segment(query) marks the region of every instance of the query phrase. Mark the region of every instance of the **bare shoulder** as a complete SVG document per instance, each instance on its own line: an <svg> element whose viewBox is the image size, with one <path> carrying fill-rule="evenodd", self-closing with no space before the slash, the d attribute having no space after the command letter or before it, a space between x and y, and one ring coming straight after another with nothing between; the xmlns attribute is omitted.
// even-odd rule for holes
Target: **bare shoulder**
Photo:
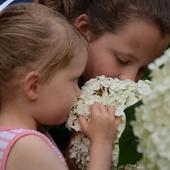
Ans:
<svg viewBox="0 0 170 170"><path fill-rule="evenodd" d="M44 140L37 136L33 135L28 135L24 137L23 137L17 141L10 152L9 157L7 163L7 170L32 170L48 170L46 169L55 170L59 169L62 170L66 170L66 169L63 165L60 160L54 152Z"/></svg>

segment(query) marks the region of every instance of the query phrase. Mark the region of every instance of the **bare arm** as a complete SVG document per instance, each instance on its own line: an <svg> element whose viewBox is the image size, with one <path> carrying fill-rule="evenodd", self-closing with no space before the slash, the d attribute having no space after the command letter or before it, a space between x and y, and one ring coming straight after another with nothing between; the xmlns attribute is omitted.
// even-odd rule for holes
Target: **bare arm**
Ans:
<svg viewBox="0 0 170 170"><path fill-rule="evenodd" d="M112 146L115 139L117 133L117 129L120 122L120 117L116 117L115 114L115 110L112 106L107 108L103 105L99 104L93 104L90 109L91 109L92 114L90 123L88 123L86 119L84 117L80 117L79 120L81 126L84 132L91 142L91 150L90 155L89 170L110 170L111 166Z"/></svg>
<svg viewBox="0 0 170 170"><path fill-rule="evenodd" d="M62 163L61 161L51 148L48 145L44 140L34 135L29 135L27 136L26 136L17 141L10 153L8 158L6 170L68 170Z"/></svg>

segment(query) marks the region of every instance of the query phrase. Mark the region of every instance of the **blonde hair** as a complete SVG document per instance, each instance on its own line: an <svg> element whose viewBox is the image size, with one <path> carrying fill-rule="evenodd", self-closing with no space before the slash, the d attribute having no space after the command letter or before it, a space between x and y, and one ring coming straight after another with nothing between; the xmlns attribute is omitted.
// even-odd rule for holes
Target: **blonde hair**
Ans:
<svg viewBox="0 0 170 170"><path fill-rule="evenodd" d="M61 69L69 64L72 58L79 53L80 53L83 48L87 48L87 43L83 36L76 29L73 25L69 24L63 16L55 11L37 3L23 3L19 4L13 5L7 8L0 13L0 107L3 99L11 93L16 91L19 87L19 83L24 79L24 75L29 71L38 71L41 75L40 81L45 82L49 80L57 69Z"/></svg>

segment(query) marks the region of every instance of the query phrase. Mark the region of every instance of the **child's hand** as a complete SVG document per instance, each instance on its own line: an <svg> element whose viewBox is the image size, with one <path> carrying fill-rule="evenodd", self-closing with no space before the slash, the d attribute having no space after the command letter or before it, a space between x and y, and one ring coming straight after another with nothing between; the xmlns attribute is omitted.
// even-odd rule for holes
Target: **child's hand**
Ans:
<svg viewBox="0 0 170 170"><path fill-rule="evenodd" d="M107 142L112 143L116 137L117 131L117 129L120 123L121 118L116 116L115 115L115 108L113 107L105 107L104 105L100 104L94 104L90 106L91 114L91 120L89 123L84 116L80 116L79 118L79 122L83 130L83 131L93 144L96 143L100 144L104 144Z"/></svg>

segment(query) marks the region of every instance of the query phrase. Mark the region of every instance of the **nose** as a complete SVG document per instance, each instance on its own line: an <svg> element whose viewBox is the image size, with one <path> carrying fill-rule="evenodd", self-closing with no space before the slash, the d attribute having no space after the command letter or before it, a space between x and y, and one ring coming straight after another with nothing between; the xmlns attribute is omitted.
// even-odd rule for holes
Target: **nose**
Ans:
<svg viewBox="0 0 170 170"><path fill-rule="evenodd" d="M137 81L137 74L135 70L127 72L121 74L118 78L121 80L130 79L132 81Z"/></svg>

